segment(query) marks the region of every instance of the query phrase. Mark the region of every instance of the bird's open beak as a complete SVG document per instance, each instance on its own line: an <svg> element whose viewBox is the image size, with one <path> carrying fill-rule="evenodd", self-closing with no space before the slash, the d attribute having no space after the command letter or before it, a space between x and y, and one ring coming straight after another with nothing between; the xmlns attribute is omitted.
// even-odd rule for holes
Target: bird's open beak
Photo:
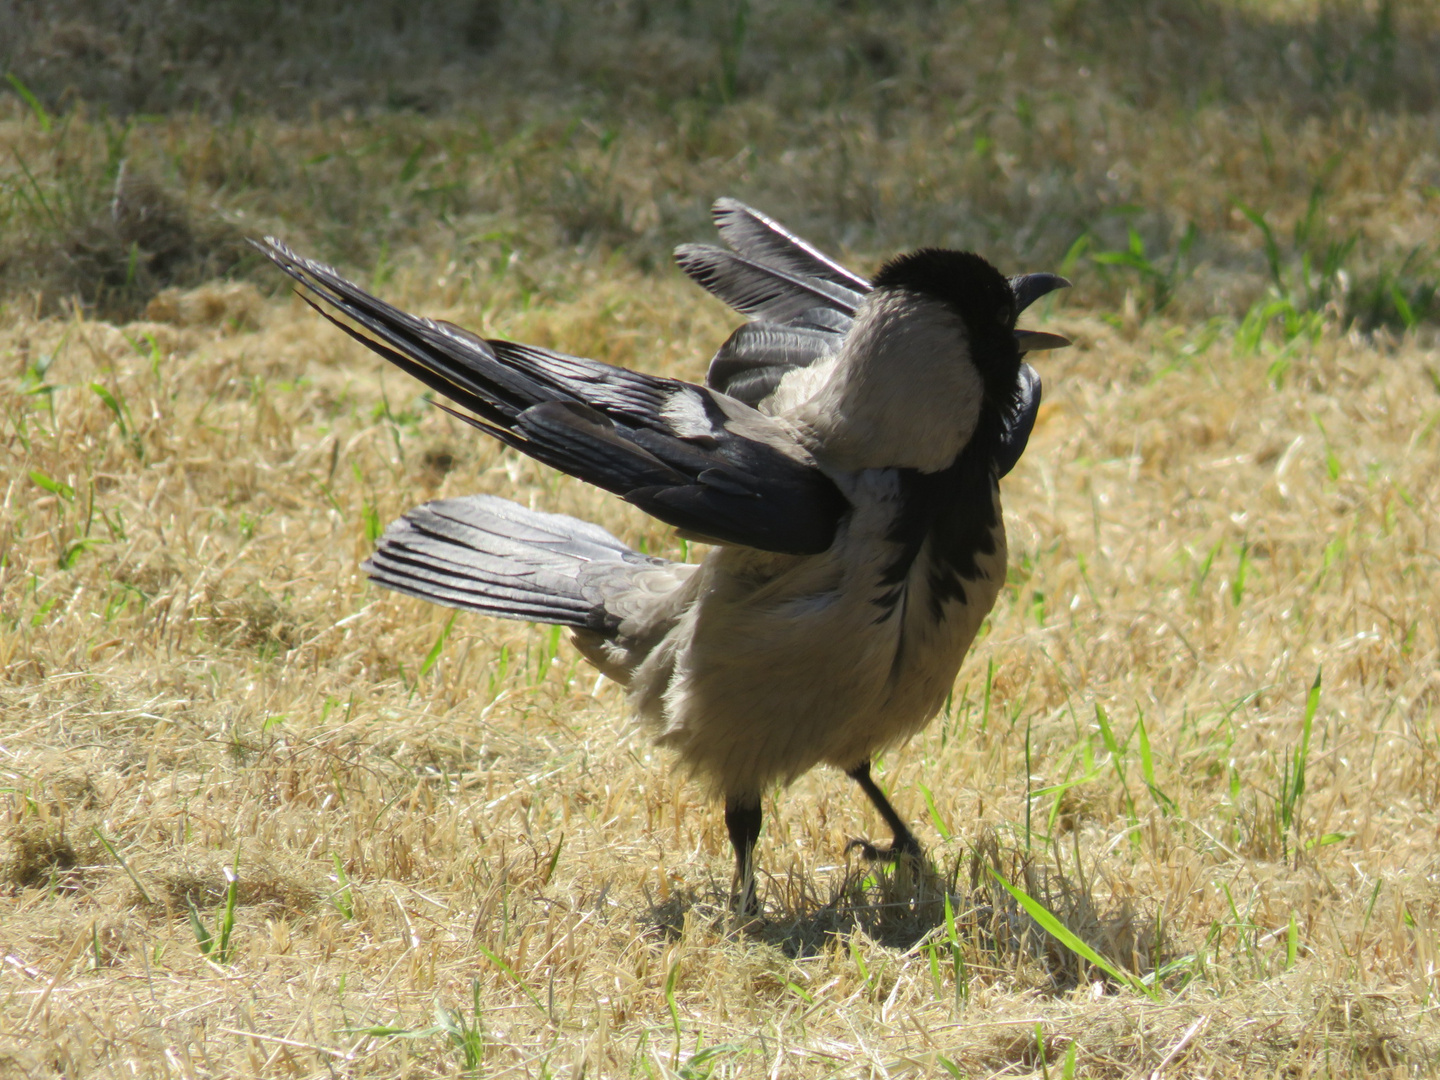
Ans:
<svg viewBox="0 0 1440 1080"><path fill-rule="evenodd" d="M1022 312L1040 298L1058 289L1070 287L1071 282L1058 274L1042 272L1014 276L1009 282L1015 296L1017 313ZM1016 329L1014 334L1020 353L1061 348L1071 344L1070 340L1062 336L1045 332Z"/></svg>
<svg viewBox="0 0 1440 1080"><path fill-rule="evenodd" d="M1017 313L1022 312L1037 300L1055 290L1070 287L1072 282L1057 274L1043 272L1017 275L1011 278L1009 282L1017 302Z"/></svg>
<svg viewBox="0 0 1440 1080"><path fill-rule="evenodd" d="M1063 336L1046 332L1016 329L1013 333L1020 352L1024 353L1028 352L1062 348L1070 345L1071 341Z"/></svg>

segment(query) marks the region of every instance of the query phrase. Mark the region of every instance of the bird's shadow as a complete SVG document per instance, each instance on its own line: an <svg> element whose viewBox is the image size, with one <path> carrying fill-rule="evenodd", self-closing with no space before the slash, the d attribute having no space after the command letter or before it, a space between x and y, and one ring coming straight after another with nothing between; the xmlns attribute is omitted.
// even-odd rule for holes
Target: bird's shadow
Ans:
<svg viewBox="0 0 1440 1080"><path fill-rule="evenodd" d="M1073 949L1037 924L997 878L1012 881L1114 967L1135 976L1160 978L1168 985L1188 978L1158 920L1121 903L1117 908L1093 894L1087 877L1072 876L1015 852L1005 852L988 836L968 851L939 865L929 860L903 859L893 864L850 862L839 876L824 881L796 870L766 880L761 914L749 917L736 913L728 884L712 881L708 887L673 893L647 910L655 932L673 941L694 930L774 948L792 960L816 955L858 935L898 953L928 948L989 967L1030 966L1038 985L1063 994L1083 982L1116 980L1082 960Z"/></svg>
<svg viewBox="0 0 1440 1080"><path fill-rule="evenodd" d="M842 938L861 933L879 945L903 951L912 948L945 926L946 895L950 895L954 912L955 880L927 860L903 859L893 864L849 862L838 877L823 882L795 871L765 881L762 913L749 917L737 914L728 885L713 881L707 887L674 892L665 900L652 904L647 913L657 932L676 940L690 927L704 926L712 931L772 946L791 959L815 955Z"/></svg>

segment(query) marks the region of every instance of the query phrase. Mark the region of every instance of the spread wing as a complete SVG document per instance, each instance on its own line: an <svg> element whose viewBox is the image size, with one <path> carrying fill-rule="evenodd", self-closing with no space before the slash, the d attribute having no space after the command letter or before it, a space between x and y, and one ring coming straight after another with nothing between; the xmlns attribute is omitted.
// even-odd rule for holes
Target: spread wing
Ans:
<svg viewBox="0 0 1440 1080"><path fill-rule="evenodd" d="M300 257L269 237L257 247L302 286L304 299L348 334L467 411L445 409L502 442L542 462L619 495L651 515L702 539L792 554L826 551L848 503L782 423L719 391L517 343L484 339L453 325L411 315L384 302L319 263ZM342 322L327 308L350 319Z"/></svg>
<svg viewBox="0 0 1440 1080"><path fill-rule="evenodd" d="M721 237L732 250L702 245L681 245L674 255L679 266L701 286L753 321L738 328L716 353L707 373L707 385L756 406L769 396L787 372L808 365L838 349L852 325L855 312L872 285L767 216L735 200L723 198L716 201L711 211Z"/></svg>
<svg viewBox="0 0 1440 1080"><path fill-rule="evenodd" d="M729 251L713 246L686 244L675 249L676 263L697 283L751 320L732 333L710 362L706 386L760 407L788 373L837 352L852 326L857 308L872 288L871 284L764 214L733 199L721 198L712 206L712 217ZM1041 395L1041 379L1029 364L1022 365L1016 421L1006 428L997 464L1001 477L1021 458L1036 417ZM1057 275L1039 272L1009 279L1020 312L1041 296L1070 283ZM1053 348L1067 343L1062 337L1029 331L1016 331L1021 350Z"/></svg>

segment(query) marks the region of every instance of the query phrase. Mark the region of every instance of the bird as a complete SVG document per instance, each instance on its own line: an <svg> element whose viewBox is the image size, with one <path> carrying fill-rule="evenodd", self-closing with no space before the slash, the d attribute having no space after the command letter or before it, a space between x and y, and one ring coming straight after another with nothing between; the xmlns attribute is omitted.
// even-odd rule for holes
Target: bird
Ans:
<svg viewBox="0 0 1440 1080"><path fill-rule="evenodd" d="M747 319L722 343L700 385L473 333L453 324L404 312L270 236L255 245L298 284L301 298L340 329L447 400L432 403L508 447L617 496L710 549L695 562L678 562L638 552L594 524L487 495L439 499L410 510L386 529L362 569L380 586L449 607L568 628L579 653L622 687L639 722L720 802L734 857L734 901L744 915L759 914L754 855L762 828L762 794L825 763L855 779L893 835L888 847L852 841L867 860L922 857L921 844L871 775L872 758L918 733L940 711L977 632L1005 581L1007 549L998 483L1021 457L1038 413L1042 381L1025 354L1069 345L1061 335L1017 328L1017 318L1034 300L1071 283L1054 273L1005 276L977 253L928 247L895 256L867 280L753 207L722 197L711 211L724 248L686 243L675 250L680 270Z"/></svg>

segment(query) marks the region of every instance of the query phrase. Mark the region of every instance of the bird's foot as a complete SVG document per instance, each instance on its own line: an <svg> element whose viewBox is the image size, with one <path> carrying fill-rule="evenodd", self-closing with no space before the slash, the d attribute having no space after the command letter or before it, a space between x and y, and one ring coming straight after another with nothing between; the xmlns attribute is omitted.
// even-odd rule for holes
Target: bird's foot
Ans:
<svg viewBox="0 0 1440 1080"><path fill-rule="evenodd" d="M731 904L736 915L743 919L751 919L758 918L761 914L761 906L758 898L755 880L752 876L743 888L732 892Z"/></svg>
<svg viewBox="0 0 1440 1080"><path fill-rule="evenodd" d="M858 850L865 861L870 862L896 863L903 857L910 857L918 860L923 855L919 843L913 837L897 838L887 848L881 848L866 840L857 839L850 841L846 848L847 854Z"/></svg>

